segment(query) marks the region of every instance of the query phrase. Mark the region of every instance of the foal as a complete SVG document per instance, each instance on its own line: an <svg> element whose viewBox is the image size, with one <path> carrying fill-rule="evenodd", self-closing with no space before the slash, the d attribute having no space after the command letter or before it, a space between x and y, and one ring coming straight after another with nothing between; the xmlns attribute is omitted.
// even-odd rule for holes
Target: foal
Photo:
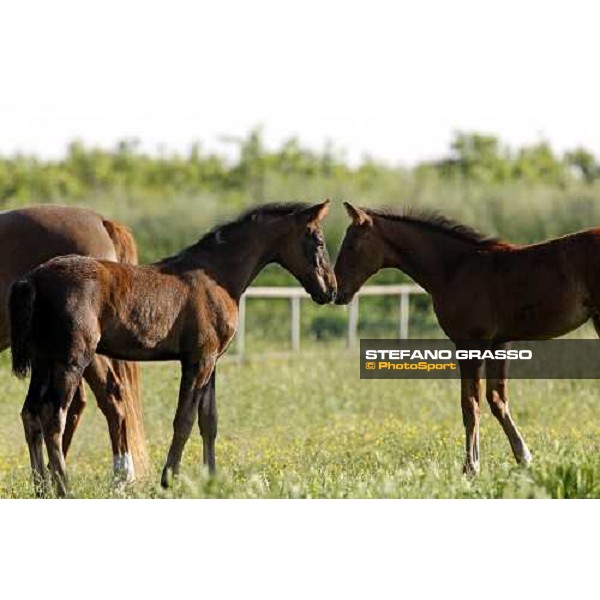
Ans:
<svg viewBox="0 0 600 600"><path fill-rule="evenodd" d="M136 243L128 229L115 221L110 221L88 209L54 205L38 205L0 212L0 352L9 347L10 343L8 304L7 300L11 283L51 258L68 254L76 254L134 264L138 263ZM96 355L82 376L90 386L107 421L113 450L114 477L119 481L132 481L135 475L143 475L148 465L141 409L141 396L138 365L133 362L116 361ZM68 412L63 440L63 453L66 455L86 404L85 389L83 383L76 392Z"/></svg>
<svg viewBox="0 0 600 600"><path fill-rule="evenodd" d="M498 349L506 347L510 341L546 339L561 336L578 327L591 318L600 335L600 230L592 229L534 245L520 246L480 235L471 229L436 215L400 214L378 210L357 208L345 202L345 207L352 221L346 232L335 267L338 286L336 304L348 303L367 278L382 268L391 267L402 270L431 294L435 312L441 327L458 348ZM461 361L461 404L466 436L465 474L473 474L479 471L480 380L482 373L482 361ZM531 454L509 411L507 387L507 362L487 360L486 365L486 396L492 411L508 437L514 456L519 463L528 464L531 460Z"/></svg>
<svg viewBox="0 0 600 600"><path fill-rule="evenodd" d="M269 263L278 263L294 275L317 303L324 304L334 299L336 286L320 225L329 210L328 201L312 206L301 204L267 204L246 212L236 220L216 228L177 255L148 266L134 266L74 256L55 259L36 269L14 284L10 295L13 365L14 373L23 377L31 367L32 376L23 411L26 435L35 476L43 480L44 470L40 435L35 435L41 426L58 492L64 496L68 490L61 444L67 410L86 368L95 352L117 359L144 361L179 360L182 371L173 437L160 483L166 487L179 470L183 449L198 414L205 463L211 472L215 471L215 442L217 431L217 416L215 392L215 364L227 348L236 330L240 297L261 269Z"/></svg>

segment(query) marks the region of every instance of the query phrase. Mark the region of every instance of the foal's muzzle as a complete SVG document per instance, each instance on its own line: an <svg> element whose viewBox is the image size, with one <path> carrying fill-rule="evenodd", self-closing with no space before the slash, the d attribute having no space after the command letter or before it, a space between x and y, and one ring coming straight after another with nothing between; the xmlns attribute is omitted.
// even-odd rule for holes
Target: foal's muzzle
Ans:
<svg viewBox="0 0 600 600"><path fill-rule="evenodd" d="M336 291L334 288L330 288L327 290L320 290L311 294L312 300L318 304L322 305L330 303L335 299L336 295Z"/></svg>

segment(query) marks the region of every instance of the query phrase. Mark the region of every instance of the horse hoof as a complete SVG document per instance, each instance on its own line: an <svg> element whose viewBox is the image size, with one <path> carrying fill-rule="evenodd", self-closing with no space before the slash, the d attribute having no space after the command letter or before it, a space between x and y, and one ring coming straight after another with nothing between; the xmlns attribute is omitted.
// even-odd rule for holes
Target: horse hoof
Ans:
<svg viewBox="0 0 600 600"><path fill-rule="evenodd" d="M161 479L161 484L162 488L167 489L171 487L174 476L174 473L170 467L165 466L162 472Z"/></svg>
<svg viewBox="0 0 600 600"><path fill-rule="evenodd" d="M135 473L132 459L130 454L128 453L121 455L115 455L113 458L113 471L115 483L118 485L126 483L132 483L135 479Z"/></svg>
<svg viewBox="0 0 600 600"><path fill-rule="evenodd" d="M479 464L467 463L466 462L463 468L463 475L470 478L478 475L480 471L480 467Z"/></svg>
<svg viewBox="0 0 600 600"><path fill-rule="evenodd" d="M70 498L71 496L70 490L69 486L62 482L57 481L55 486L56 494L59 499L63 499Z"/></svg>
<svg viewBox="0 0 600 600"><path fill-rule="evenodd" d="M520 457L519 457L518 461L519 465L523 466L524 467L528 467L532 462L532 456L531 452L527 449L525 449Z"/></svg>

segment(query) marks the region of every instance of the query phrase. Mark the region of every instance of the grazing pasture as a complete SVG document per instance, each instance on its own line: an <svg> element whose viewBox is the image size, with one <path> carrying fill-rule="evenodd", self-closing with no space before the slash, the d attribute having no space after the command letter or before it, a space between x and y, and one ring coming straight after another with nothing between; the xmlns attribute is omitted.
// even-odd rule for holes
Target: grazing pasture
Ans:
<svg viewBox="0 0 600 600"><path fill-rule="evenodd" d="M74 497L184 497L287 498L404 497L408 498L599 497L600 489L600 381L513 381L511 389L512 408L534 455L533 465L526 469L515 466L504 435L487 407L482 405L481 474L472 480L462 476L463 431L458 400L460 381L359 381L357 352L313 346L291 358L262 359L257 356L242 364L227 359L220 367L217 396L220 412L220 433L216 444L220 462L218 475L212 481L202 469L202 446L197 428L186 448L181 477L172 490L164 491L159 485L160 471L171 436L180 368L175 362L143 365L143 394L145 421L152 464L148 479L118 490L113 489L105 421L93 402L89 402L68 461ZM9 352L0 356L0 498L35 496L19 414L26 386L10 375Z"/></svg>

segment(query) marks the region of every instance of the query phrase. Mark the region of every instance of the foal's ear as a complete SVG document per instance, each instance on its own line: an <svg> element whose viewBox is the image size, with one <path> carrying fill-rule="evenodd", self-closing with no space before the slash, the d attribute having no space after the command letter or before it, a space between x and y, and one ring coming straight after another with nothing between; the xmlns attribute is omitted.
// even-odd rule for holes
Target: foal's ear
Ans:
<svg viewBox="0 0 600 600"><path fill-rule="evenodd" d="M330 200L328 199L322 203L314 205L302 211L302 215L306 218L308 224L317 224L321 222L328 215L329 209Z"/></svg>
<svg viewBox="0 0 600 600"><path fill-rule="evenodd" d="M344 206L349 216L354 224L362 226L365 225L372 225L372 219L370 215L368 215L366 211L358 207L355 207L348 202L343 202Z"/></svg>

